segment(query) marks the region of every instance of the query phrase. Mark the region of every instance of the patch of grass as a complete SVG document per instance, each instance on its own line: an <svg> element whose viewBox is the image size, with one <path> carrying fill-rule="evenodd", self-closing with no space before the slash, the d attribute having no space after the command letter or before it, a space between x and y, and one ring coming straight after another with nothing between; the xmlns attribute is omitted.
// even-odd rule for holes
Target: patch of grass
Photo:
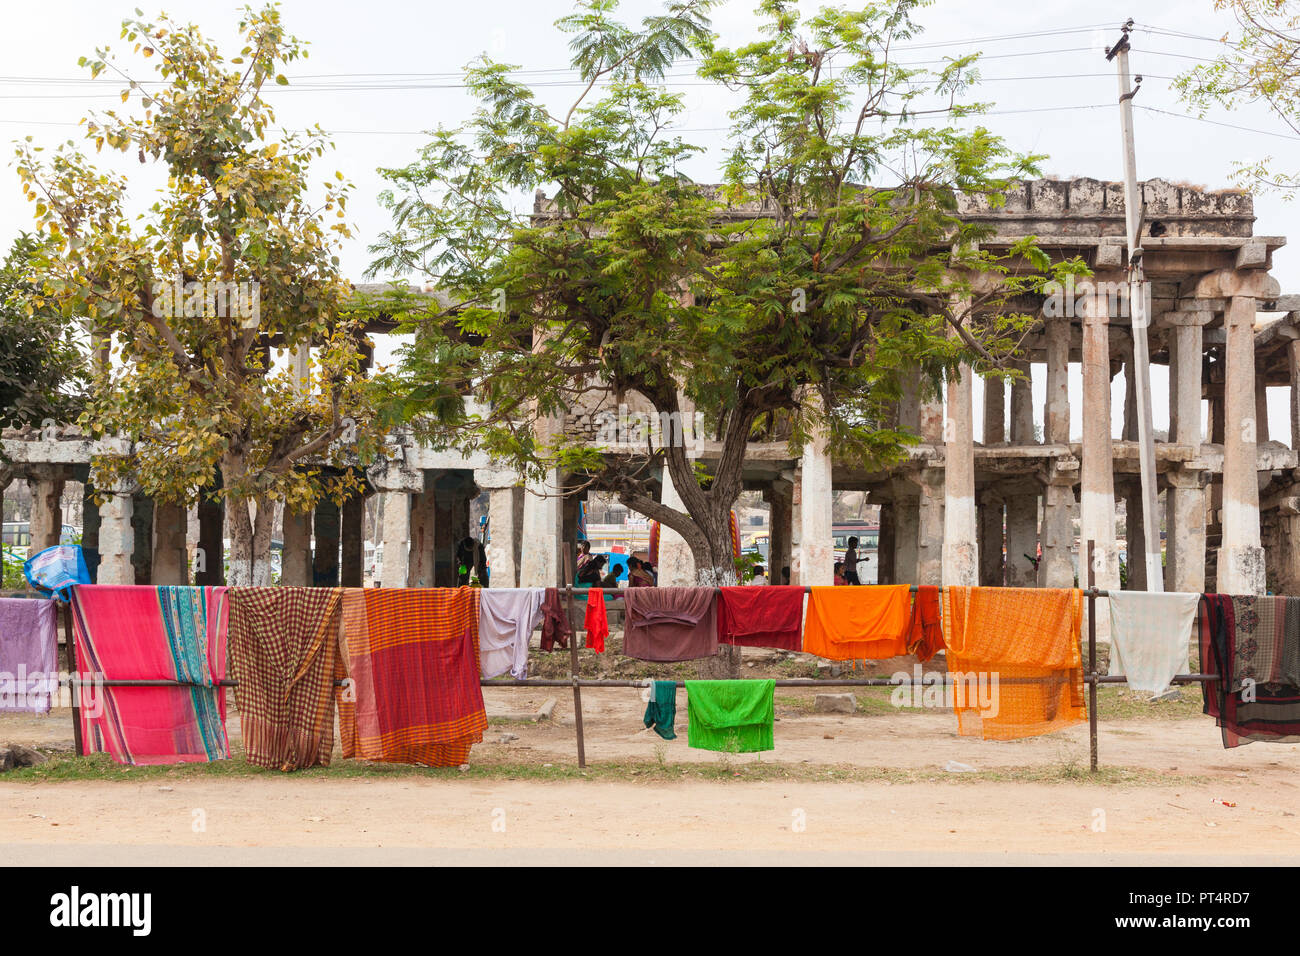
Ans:
<svg viewBox="0 0 1300 956"><path fill-rule="evenodd" d="M1115 686L1099 685L1098 690L1098 721L1134 719L1175 720L1196 718L1202 715L1202 695L1199 686L1187 685L1178 687L1178 697L1151 701L1148 695L1133 692L1125 686Z"/></svg>
<svg viewBox="0 0 1300 956"><path fill-rule="evenodd" d="M1181 786L1205 782L1203 778L1135 768L1104 767L1094 774L1073 762L1037 767L1008 767L965 773L947 773L938 768L907 769L845 765L781 764L737 760L733 754L720 754L717 762L678 764L664 760L596 762L581 770L573 762L527 763L491 757L474 760L466 770L340 760L327 767L316 767L294 772L293 777L310 779L403 778L564 781L771 781L915 784L942 782L958 786L978 782L1021 783L1069 783L1093 786L1167 786L1176 780ZM254 766L241 759L181 765L125 767L115 764L105 755L75 758L68 754L55 754L45 765L11 771L1 779L14 782L119 781L165 783L169 781L244 778L289 778L287 774Z"/></svg>

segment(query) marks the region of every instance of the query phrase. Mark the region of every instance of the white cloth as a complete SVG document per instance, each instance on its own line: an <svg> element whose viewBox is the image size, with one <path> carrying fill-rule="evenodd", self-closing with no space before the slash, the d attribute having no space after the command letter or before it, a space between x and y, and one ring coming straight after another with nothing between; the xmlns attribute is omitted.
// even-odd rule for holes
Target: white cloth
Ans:
<svg viewBox="0 0 1300 956"><path fill-rule="evenodd" d="M479 628L481 674L484 679L500 676L508 671L517 679L527 679L529 641L533 631L541 622L545 588L485 588L480 591Z"/></svg>
<svg viewBox="0 0 1300 956"><path fill-rule="evenodd" d="M1131 688L1158 696L1169 689L1171 677L1189 670L1189 645L1201 595L1193 593L1157 593L1111 590L1109 594L1112 645L1109 672L1110 676L1125 676Z"/></svg>

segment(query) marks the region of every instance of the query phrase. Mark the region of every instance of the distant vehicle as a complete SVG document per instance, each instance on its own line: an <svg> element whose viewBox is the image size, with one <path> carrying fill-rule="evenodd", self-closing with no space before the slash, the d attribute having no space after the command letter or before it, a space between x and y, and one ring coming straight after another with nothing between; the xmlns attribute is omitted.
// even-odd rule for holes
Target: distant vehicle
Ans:
<svg viewBox="0 0 1300 956"><path fill-rule="evenodd" d="M9 554L26 558L31 545L30 523L26 521L3 522L3 529L0 533L0 540ZM63 524L59 544L73 544L79 542L82 530L69 524Z"/></svg>

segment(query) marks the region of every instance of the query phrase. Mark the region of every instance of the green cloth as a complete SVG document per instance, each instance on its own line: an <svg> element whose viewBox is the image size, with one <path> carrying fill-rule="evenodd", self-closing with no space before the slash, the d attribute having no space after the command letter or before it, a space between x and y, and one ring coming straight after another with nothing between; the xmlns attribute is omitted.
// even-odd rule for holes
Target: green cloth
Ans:
<svg viewBox="0 0 1300 956"><path fill-rule="evenodd" d="M774 750L774 679L760 680L685 681L688 698L688 743L691 748L738 753Z"/></svg>
<svg viewBox="0 0 1300 956"><path fill-rule="evenodd" d="M676 707L676 681L655 681L653 695L647 707L644 717L644 723L647 728L651 727L665 740L677 739L674 728Z"/></svg>

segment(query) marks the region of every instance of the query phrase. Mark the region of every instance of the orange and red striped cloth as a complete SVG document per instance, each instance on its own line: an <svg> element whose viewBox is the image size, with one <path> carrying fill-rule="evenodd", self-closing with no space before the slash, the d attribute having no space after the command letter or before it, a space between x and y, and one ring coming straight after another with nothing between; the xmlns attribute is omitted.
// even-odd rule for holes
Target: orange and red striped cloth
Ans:
<svg viewBox="0 0 1300 956"><path fill-rule="evenodd" d="M480 593L475 587L415 589L345 589L343 593L343 631L340 641L341 656L349 681L338 692L341 740L344 757L432 766L455 766L467 763L472 744L480 742L488 725L480 682L478 619Z"/></svg>

